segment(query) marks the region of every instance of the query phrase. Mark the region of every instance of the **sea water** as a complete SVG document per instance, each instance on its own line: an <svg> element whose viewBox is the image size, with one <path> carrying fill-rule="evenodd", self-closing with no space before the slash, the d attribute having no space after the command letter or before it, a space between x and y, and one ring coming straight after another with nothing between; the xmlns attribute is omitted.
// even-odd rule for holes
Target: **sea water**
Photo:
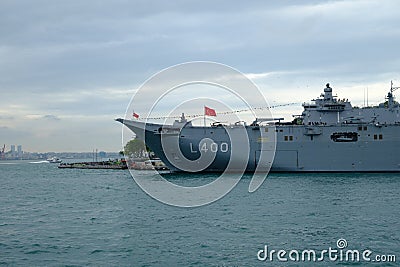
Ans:
<svg viewBox="0 0 400 267"><path fill-rule="evenodd" d="M246 175L232 191L217 202L197 208L180 208L166 205L155 200L141 190L127 170L96 170L58 169L57 165L41 162L35 164L25 161L0 161L0 265L25 266L243 266L334 266L350 265L395 266L400 262L400 174L381 173L315 174L270 174L261 187L254 193L247 193L251 175ZM330 259L326 253L321 261L300 257L303 251L314 250L319 258L322 250L335 249L339 258L338 240L347 241L342 253L348 250L371 251L370 260L376 255L396 255L396 262L381 263L360 261L348 261L344 258ZM219 174L169 174L168 179L176 184L195 185L208 183L217 178ZM289 258L289 253L294 250L301 254L298 261ZM280 262L276 252L270 257L271 250L287 252Z"/></svg>

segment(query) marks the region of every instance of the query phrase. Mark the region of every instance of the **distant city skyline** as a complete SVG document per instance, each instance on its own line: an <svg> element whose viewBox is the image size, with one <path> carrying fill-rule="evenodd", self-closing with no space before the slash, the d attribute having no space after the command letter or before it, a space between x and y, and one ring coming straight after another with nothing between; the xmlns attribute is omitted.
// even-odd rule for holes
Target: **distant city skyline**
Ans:
<svg viewBox="0 0 400 267"><path fill-rule="evenodd" d="M97 150L97 153L116 153L122 150L116 151L105 151L97 149L93 149L86 151L39 151L31 151L23 150L23 145L7 144L2 144L0 150L2 150L4 146L4 152L7 153L15 153L18 155L22 154L23 153L92 153Z"/></svg>
<svg viewBox="0 0 400 267"><path fill-rule="evenodd" d="M257 84L271 105L308 101L319 96L327 81L340 98L348 98L354 105L364 106L364 92L368 89L369 105L382 103L392 80L398 86L400 82L398 43L400 38L398 9L400 2L394 0L368 1L254 1L250 3L217 1L188 2L148 1L45 1L1 1L0 6L0 144L22 144L22 150L40 152L52 151L59 152L91 151L95 148L106 151L121 151L123 146L121 139L122 126L113 119L123 116L133 94L150 76L167 67L184 62L200 60L219 62L233 67L244 73ZM299 114L303 109L300 105L274 109L272 114L290 119L292 114ZM149 103L139 103L151 105L153 100L149 95ZM188 110L188 114L202 111ZM134 112L141 113L140 107Z"/></svg>
<svg viewBox="0 0 400 267"><path fill-rule="evenodd" d="M10 145L10 150L5 150L3 154L3 149L0 149L0 160L46 160L54 156L64 160L75 159L99 159L120 158L121 156L120 151L102 151L98 150L78 152L60 152L50 151L44 152L26 151L22 151L22 145L20 146L20 151L15 151L15 145L14 148L14 152L13 149Z"/></svg>

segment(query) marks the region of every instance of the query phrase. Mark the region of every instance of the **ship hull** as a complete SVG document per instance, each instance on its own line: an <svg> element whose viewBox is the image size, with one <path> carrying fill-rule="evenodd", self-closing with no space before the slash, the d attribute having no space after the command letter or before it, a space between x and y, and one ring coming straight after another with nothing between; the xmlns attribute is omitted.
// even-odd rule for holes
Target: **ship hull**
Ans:
<svg viewBox="0 0 400 267"><path fill-rule="evenodd" d="M400 125L392 125L378 126L371 124L361 127L356 124L331 125L333 126L277 125L273 127L276 137L276 149L271 168L271 172L400 172L400 138ZM118 120L136 133L138 139L143 140L160 159L173 171L182 171L166 155L161 144L161 135L167 141L169 135L179 139L179 147L183 155L190 160L194 160L199 157L201 148L200 143L203 138L211 138L215 143L216 157L212 163L201 171L208 172L221 172L225 170L230 159L230 140L224 127L200 127L192 126L183 128L177 133L165 132L161 130L164 126L157 124L146 124L136 121ZM252 172L257 168L262 150L261 142L263 142L260 132L265 131L265 127L246 126L249 142L249 150L247 166L245 171Z"/></svg>

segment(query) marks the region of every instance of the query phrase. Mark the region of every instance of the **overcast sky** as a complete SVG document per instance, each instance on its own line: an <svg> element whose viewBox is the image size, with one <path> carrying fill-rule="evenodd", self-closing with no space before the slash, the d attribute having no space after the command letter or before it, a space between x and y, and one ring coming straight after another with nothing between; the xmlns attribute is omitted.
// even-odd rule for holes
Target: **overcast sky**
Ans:
<svg viewBox="0 0 400 267"><path fill-rule="evenodd" d="M390 79L400 86L400 28L400 1L249 1L196 1L36 1L1 0L0 8L0 144L6 143L8 150L11 144L21 144L26 151L91 151L95 148L107 151L121 151L121 125L113 120L118 117L123 117L133 92L150 76L169 66L185 62L198 60L219 62L231 66L248 75L260 88L271 104L308 101L321 93L325 83L329 82L340 98L349 98L356 105L363 105L363 92L367 87L369 92L369 102L373 104L382 101L390 86ZM278 115L302 112L301 106L273 110Z"/></svg>

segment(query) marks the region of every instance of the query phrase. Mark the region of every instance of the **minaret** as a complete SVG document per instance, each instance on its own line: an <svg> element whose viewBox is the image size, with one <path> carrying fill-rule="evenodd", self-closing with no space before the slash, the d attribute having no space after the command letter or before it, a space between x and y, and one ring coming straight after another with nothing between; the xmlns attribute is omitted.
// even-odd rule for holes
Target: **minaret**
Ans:
<svg viewBox="0 0 400 267"><path fill-rule="evenodd" d="M332 89L329 84L328 82L326 85L326 88L324 90L324 100L327 101L332 101Z"/></svg>

